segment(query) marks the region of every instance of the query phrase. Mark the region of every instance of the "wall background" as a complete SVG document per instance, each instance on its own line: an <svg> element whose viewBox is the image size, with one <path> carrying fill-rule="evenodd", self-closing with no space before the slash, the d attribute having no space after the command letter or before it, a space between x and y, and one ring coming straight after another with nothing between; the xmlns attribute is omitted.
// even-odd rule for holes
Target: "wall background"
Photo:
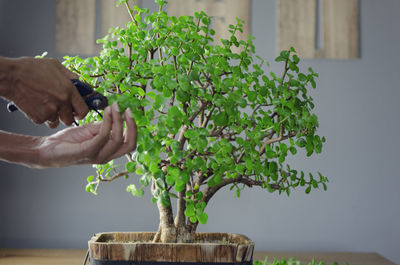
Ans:
<svg viewBox="0 0 400 265"><path fill-rule="evenodd" d="M207 208L210 217L207 226L200 226L200 231L222 231L246 234L255 241L257 250L310 251L349 251L378 252L400 265L400 192L399 155L400 145L397 139L399 127L400 72L399 68L400 26L400 0L361 0L361 58L356 60L303 60L302 67L312 66L320 75L316 90L312 92L316 105L315 111L320 119L320 134L326 136L327 141L322 154L308 159L302 156L292 160L292 167L314 172L321 171L330 179L327 192L317 191L305 196L303 189L296 191L290 197L273 195L260 190L246 190L238 200L230 191L220 192L212 205ZM148 196L137 200L123 190L130 181L122 180L101 187L100 195L96 197L84 191L86 177L94 171L88 165L63 169L35 170L0 162L0 207L2 211L0 219L0 247L17 248L85 248L92 233L104 231L152 231L157 228L158 215ZM55 0L32 1L14 0L0 0L0 55L12 57L37 55L47 50L50 56L61 58L60 54L55 53ZM272 62L276 54L277 0L253 0L251 26L258 54ZM17 133L44 135L52 133L46 127L32 124L19 113L7 114L5 100L0 101L0 129ZM271 62L271 70L279 70L282 66ZM151 7L154 1L144 0L144 7Z"/></svg>

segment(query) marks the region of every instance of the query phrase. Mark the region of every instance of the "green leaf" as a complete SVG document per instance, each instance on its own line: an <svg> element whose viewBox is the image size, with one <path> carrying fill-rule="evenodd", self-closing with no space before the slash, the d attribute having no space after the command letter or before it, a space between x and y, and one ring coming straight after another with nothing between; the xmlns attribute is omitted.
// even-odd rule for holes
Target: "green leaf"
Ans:
<svg viewBox="0 0 400 265"><path fill-rule="evenodd" d="M214 122L216 126L223 126L227 124L228 122L228 116L226 112L221 112L217 114L214 118Z"/></svg>
<svg viewBox="0 0 400 265"><path fill-rule="evenodd" d="M171 202L170 201L170 197L168 191L164 190L161 194L161 196L159 198L161 202L161 204L165 207L166 207L170 206Z"/></svg>
<svg viewBox="0 0 400 265"><path fill-rule="evenodd" d="M195 210L193 200L192 202L191 200L186 203L186 208L184 213L186 217L191 217L195 216Z"/></svg>
<svg viewBox="0 0 400 265"><path fill-rule="evenodd" d="M131 173L135 172L136 168L136 163L134 162L129 162L124 166L126 166L126 170Z"/></svg>
<svg viewBox="0 0 400 265"><path fill-rule="evenodd" d="M278 166L276 162L273 161L269 163L269 170L272 174L272 172L277 172L278 168Z"/></svg>
<svg viewBox="0 0 400 265"><path fill-rule="evenodd" d="M198 201L202 199L203 199L203 194L200 190L199 192L197 192L195 196L195 200Z"/></svg>
<svg viewBox="0 0 400 265"><path fill-rule="evenodd" d="M116 4L116 7L118 7L122 4L127 2L127 0L118 0Z"/></svg>
<svg viewBox="0 0 400 265"><path fill-rule="evenodd" d="M298 64L300 60L298 56L294 54L293 57L293 62L296 64Z"/></svg>
<svg viewBox="0 0 400 265"><path fill-rule="evenodd" d="M296 148L292 146L292 147L289 148L290 152L294 155L297 153L297 149Z"/></svg>
<svg viewBox="0 0 400 265"><path fill-rule="evenodd" d="M165 183L162 179L160 179L160 178L156 180L156 184L159 188L164 190L166 188Z"/></svg>
<svg viewBox="0 0 400 265"><path fill-rule="evenodd" d="M300 138L296 143L296 145L302 148L306 146L307 144L307 142L302 138Z"/></svg>
<svg viewBox="0 0 400 265"><path fill-rule="evenodd" d="M182 182L178 182L176 183L174 188L176 192L180 192L184 190L186 186L186 183Z"/></svg>
<svg viewBox="0 0 400 265"><path fill-rule="evenodd" d="M131 184L127 186L126 191L131 193L134 196L138 197L142 197L144 195L144 191L142 187L138 189L136 187L134 184Z"/></svg>
<svg viewBox="0 0 400 265"><path fill-rule="evenodd" d="M312 184L313 188L318 188L318 182L316 180L312 180Z"/></svg>
<svg viewBox="0 0 400 265"><path fill-rule="evenodd" d="M202 225L203 223L203 225L207 223L208 219L208 215L207 214L203 212L204 213L202 213L199 215L197 215L197 218Z"/></svg>
<svg viewBox="0 0 400 265"><path fill-rule="evenodd" d="M40 55L36 55L35 58L45 58L43 57L47 56L48 52L46 51L45 51Z"/></svg>
<svg viewBox="0 0 400 265"><path fill-rule="evenodd" d="M94 177L93 175L87 177L87 182L89 183L93 181Z"/></svg>
<svg viewBox="0 0 400 265"><path fill-rule="evenodd" d="M190 130L187 130L184 134L185 137L189 139L191 138L195 138L199 136L199 135L198 131L193 129L188 129Z"/></svg>

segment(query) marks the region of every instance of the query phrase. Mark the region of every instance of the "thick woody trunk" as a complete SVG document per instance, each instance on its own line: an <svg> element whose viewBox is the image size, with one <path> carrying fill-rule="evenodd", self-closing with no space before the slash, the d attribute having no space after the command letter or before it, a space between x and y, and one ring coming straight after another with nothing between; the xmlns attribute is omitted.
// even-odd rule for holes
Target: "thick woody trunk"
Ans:
<svg viewBox="0 0 400 265"><path fill-rule="evenodd" d="M194 234L189 231L187 226L186 223L186 218L184 212L186 208L186 201L184 200L185 192L186 194L186 189L178 193L177 208L177 214L175 220L175 225L177 232L177 242L182 243L192 243L194 239Z"/></svg>
<svg viewBox="0 0 400 265"><path fill-rule="evenodd" d="M185 191L179 193L177 215L174 222L172 208L171 206L165 207L159 201L157 204L159 210L160 218L160 223L158 231L154 237L153 242L170 243L190 243L194 242L195 229L193 229L194 226L190 224L186 224L186 218L184 214L185 208L185 202L183 198Z"/></svg>
<svg viewBox="0 0 400 265"><path fill-rule="evenodd" d="M160 221L159 230L154 240L155 241L159 241L165 243L175 243L176 241L177 232L174 224L173 217L172 207L170 206L166 207L161 204L161 202L157 202L157 204L159 211L160 217Z"/></svg>

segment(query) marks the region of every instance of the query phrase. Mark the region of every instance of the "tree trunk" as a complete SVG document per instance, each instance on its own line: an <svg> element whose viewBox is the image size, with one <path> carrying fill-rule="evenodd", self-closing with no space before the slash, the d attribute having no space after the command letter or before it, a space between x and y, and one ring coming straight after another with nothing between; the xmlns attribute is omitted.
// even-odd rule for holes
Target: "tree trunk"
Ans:
<svg viewBox="0 0 400 265"><path fill-rule="evenodd" d="M164 243L175 243L177 234L173 219L172 207L171 206L167 206L167 207L163 206L161 202L157 202L158 210L159 208L160 218L160 223L158 237L159 237L161 242ZM157 240L158 241L156 237L155 240Z"/></svg>
<svg viewBox="0 0 400 265"><path fill-rule="evenodd" d="M182 226L176 228L177 230L177 243L193 243L195 238L195 233L190 231L186 225L182 225Z"/></svg>
<svg viewBox="0 0 400 265"><path fill-rule="evenodd" d="M171 243L193 243L195 236L195 229L189 229L192 228L188 225L186 225L185 216L183 220L178 217L174 224L172 208L171 206L167 207L163 206L159 201L157 204L159 210L160 216L160 223L158 231L154 237L152 242Z"/></svg>

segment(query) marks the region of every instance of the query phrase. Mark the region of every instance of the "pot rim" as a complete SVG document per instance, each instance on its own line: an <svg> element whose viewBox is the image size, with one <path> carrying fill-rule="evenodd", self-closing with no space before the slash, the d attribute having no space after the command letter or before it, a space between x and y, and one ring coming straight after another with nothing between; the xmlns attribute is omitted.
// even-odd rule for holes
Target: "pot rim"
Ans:
<svg viewBox="0 0 400 265"><path fill-rule="evenodd" d="M245 242L239 243L235 243L227 241L222 243L212 242L205 242L183 243L171 243L153 242L139 241L135 242L113 241L99 241L104 237L111 236L115 234L142 234L153 235L157 232L142 231L137 232L123 231L113 231L111 232L102 232L94 234L88 242L90 246L92 244L106 245L104 244L112 245L116 245L120 244L125 245L137 245L141 244L146 245L150 244L161 245L174 245L178 246L193 245L248 245L248 246L252 245L254 246L255 244L250 238L242 234L235 233L215 232L196 232L195 235L219 235L229 237L236 237L240 238Z"/></svg>

